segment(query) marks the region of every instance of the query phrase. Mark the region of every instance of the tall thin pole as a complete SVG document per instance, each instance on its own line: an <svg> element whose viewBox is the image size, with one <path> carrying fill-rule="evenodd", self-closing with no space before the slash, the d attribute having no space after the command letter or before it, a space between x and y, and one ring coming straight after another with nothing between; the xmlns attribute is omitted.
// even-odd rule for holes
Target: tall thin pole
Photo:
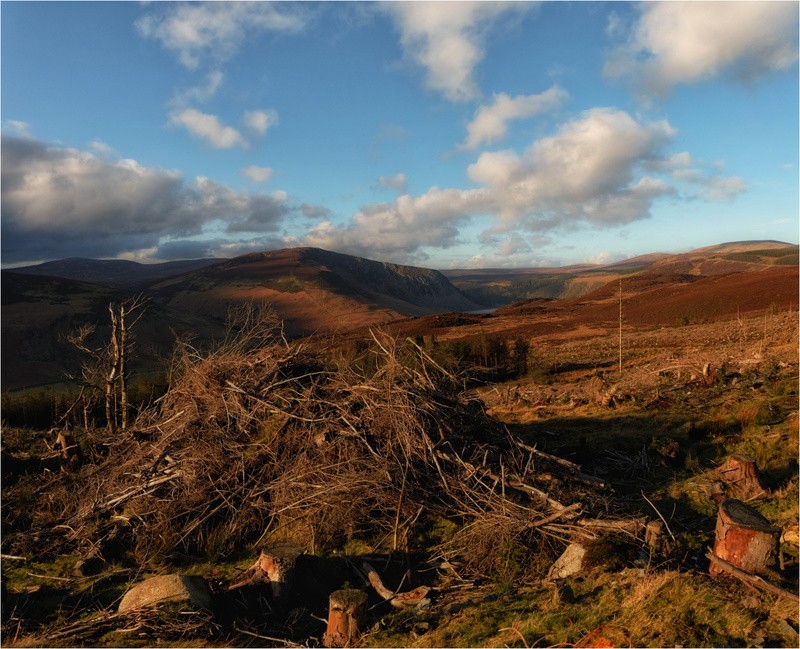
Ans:
<svg viewBox="0 0 800 649"><path fill-rule="evenodd" d="M622 302L622 280L620 277L619 282L619 376L621 380L622 374L622 325L623 321Z"/></svg>

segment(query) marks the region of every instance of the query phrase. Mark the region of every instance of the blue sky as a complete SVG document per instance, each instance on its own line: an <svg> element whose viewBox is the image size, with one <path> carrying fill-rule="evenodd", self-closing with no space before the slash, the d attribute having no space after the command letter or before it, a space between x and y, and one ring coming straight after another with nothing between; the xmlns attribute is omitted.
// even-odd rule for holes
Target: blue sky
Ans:
<svg viewBox="0 0 800 649"><path fill-rule="evenodd" d="M652 252L680 251L727 241L754 239L798 240L798 3L775 2L653 2L649 3L549 2L252 3L4 2L2 7L2 264L8 266L74 256L132 259L145 262L237 254L284 247L311 245L381 260L435 267L524 267L612 261Z"/></svg>

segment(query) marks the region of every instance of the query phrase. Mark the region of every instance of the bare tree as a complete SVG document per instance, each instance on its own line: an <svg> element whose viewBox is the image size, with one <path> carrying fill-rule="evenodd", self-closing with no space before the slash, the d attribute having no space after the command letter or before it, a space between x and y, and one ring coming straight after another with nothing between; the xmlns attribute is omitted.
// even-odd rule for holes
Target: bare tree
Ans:
<svg viewBox="0 0 800 649"><path fill-rule="evenodd" d="M103 392L105 399L106 422L109 433L116 434L118 425L123 431L128 428L129 418L128 384L129 372L128 362L131 349L130 331L144 314L145 298L140 295L120 303L109 303L108 308L111 325L110 339L106 344L99 347L91 347L89 340L96 330L96 326L92 324L83 325L67 337L68 342L90 357L82 366L83 395L87 386L91 392ZM89 422L84 408L84 420Z"/></svg>

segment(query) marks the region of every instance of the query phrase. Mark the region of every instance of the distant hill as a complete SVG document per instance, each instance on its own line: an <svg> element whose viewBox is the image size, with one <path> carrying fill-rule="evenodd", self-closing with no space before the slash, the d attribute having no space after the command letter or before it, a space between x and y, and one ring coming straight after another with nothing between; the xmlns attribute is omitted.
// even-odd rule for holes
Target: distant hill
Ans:
<svg viewBox="0 0 800 649"><path fill-rule="evenodd" d="M440 271L374 261L315 248L295 248L246 255L152 284L147 290L154 298L179 310L192 310L219 318L233 305L254 300L271 304L284 321L286 330L293 335L324 331L348 330L362 324L375 324L404 317L454 310L470 311L481 309L482 305L471 300L449 282Z"/></svg>
<svg viewBox="0 0 800 649"><path fill-rule="evenodd" d="M29 266L14 268L12 272L30 275L56 277L116 287L134 287L207 266L219 262L219 259L203 259L176 261L152 264L143 264L126 260L100 260L85 258L67 258L61 260L51 261Z"/></svg>
<svg viewBox="0 0 800 649"><path fill-rule="evenodd" d="M650 270L663 274L707 276L734 272L759 271L779 265L798 265L798 246L778 240L732 242L702 248L680 254L653 253L605 265L578 265L550 268L496 269L460 269L443 271L450 281L472 299L496 306L505 306L515 302L540 298L565 298L580 297L602 286L613 279Z"/></svg>

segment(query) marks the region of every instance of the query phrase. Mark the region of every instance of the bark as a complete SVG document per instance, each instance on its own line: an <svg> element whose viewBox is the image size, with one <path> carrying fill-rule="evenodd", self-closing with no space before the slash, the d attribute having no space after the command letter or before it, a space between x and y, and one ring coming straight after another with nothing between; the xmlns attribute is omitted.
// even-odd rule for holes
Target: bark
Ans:
<svg viewBox="0 0 800 649"><path fill-rule="evenodd" d="M769 521L752 508L738 500L728 499L719 506L715 535L714 555L736 567L752 573L765 574L777 562L779 529L771 525ZM718 576L722 570L719 563L712 563L709 570L712 577Z"/></svg>
<svg viewBox="0 0 800 649"><path fill-rule="evenodd" d="M323 643L325 647L348 647L354 645L361 633L366 611L367 599L367 594L360 590L349 589L334 591L329 597L329 612L326 631L323 637Z"/></svg>

